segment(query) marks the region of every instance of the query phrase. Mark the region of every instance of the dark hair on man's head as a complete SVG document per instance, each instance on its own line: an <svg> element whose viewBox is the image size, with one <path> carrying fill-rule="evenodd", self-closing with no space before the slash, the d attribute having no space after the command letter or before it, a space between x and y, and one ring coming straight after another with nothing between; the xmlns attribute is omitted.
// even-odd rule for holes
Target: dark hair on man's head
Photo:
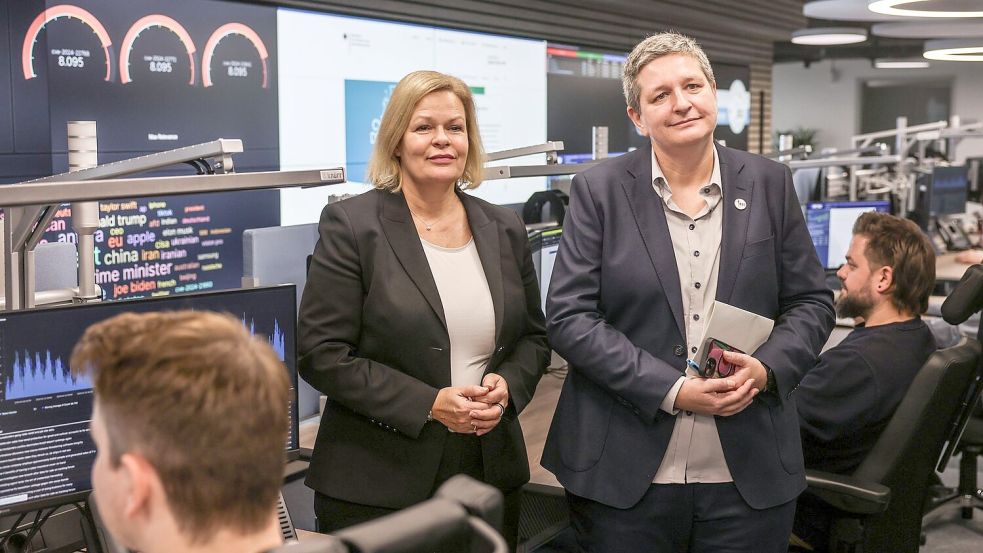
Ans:
<svg viewBox="0 0 983 553"><path fill-rule="evenodd" d="M248 534L262 530L271 521L282 482L288 426L289 383L286 370L271 347L259 337L252 337L240 321L228 315L202 311L178 311L137 314L127 312L89 327L74 349L70 363L74 373L92 374L95 396L107 433L110 464L118 468L122 455L136 452L148 460L160 476L170 508L180 526L193 542L203 542L217 530L228 529Z"/></svg>
<svg viewBox="0 0 983 553"><path fill-rule="evenodd" d="M892 304L901 311L920 316L927 310L929 297L934 287L936 262L934 251L927 237L914 222L883 213L875 212L866 212L857 219L853 229L853 234L862 236L868 240L864 254L872 270L885 266L892 267L893 279L889 292Z"/></svg>

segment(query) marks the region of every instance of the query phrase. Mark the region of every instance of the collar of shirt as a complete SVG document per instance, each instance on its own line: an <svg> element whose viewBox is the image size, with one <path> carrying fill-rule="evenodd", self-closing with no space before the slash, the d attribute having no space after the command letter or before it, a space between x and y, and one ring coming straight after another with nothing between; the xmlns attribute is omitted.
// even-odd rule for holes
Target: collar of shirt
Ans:
<svg viewBox="0 0 983 553"><path fill-rule="evenodd" d="M718 154L715 143L712 152L713 150L713 166L711 176L707 184L702 187L701 191L701 195L705 197L709 208L713 209L722 197L722 180ZM672 191L659 164L653 148L651 155L653 186L656 192L666 203L670 202L672 195Z"/></svg>

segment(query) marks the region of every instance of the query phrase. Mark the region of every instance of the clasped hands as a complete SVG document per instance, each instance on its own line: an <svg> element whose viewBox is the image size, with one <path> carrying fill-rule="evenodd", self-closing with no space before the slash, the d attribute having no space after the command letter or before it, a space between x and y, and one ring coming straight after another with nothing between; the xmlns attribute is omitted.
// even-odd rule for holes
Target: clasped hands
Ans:
<svg viewBox="0 0 983 553"><path fill-rule="evenodd" d="M509 400L508 385L504 378L494 373L489 373L482 379L482 385L475 385L443 388L439 391L432 408L432 417L452 431L459 433L474 433L481 436L491 431L500 421Z"/></svg>
<svg viewBox="0 0 983 553"><path fill-rule="evenodd" d="M767 373L762 363L752 356L735 352L724 352L724 359L738 368L733 375L725 378L688 378L684 381L677 394L674 405L675 409L689 411L705 415L731 416L744 410L758 393L764 390L767 383Z"/></svg>

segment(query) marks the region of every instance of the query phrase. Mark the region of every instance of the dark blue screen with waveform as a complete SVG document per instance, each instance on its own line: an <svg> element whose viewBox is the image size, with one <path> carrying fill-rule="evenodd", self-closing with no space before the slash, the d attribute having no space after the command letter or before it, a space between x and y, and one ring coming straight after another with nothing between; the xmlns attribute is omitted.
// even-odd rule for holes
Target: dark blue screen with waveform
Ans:
<svg viewBox="0 0 983 553"><path fill-rule="evenodd" d="M189 309L225 312L239 318L252 334L266 337L288 371L294 391L297 385L295 291L293 285L161 297L151 299L100 303L64 308L0 313L0 475L0 515L73 500L90 490L90 469L96 453L88 429L92 406L92 384L88 377L72 375L69 365L70 352L88 326L123 312L144 312ZM291 428L286 447L291 450L299 448L295 390L290 407Z"/></svg>
<svg viewBox="0 0 983 553"><path fill-rule="evenodd" d="M34 396L57 394L68 392L81 391L92 387L90 379L85 376L72 376L68 362L59 357L52 358L52 350L46 350L42 353L15 350L10 371L5 378L5 400L18 399Z"/></svg>

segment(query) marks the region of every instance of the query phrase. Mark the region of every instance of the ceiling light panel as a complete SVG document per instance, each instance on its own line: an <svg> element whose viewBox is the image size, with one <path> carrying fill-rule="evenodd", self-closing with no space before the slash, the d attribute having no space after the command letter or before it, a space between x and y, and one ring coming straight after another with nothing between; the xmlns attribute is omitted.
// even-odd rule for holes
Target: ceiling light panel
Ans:
<svg viewBox="0 0 983 553"><path fill-rule="evenodd" d="M797 30L792 33L791 42L795 44L821 46L851 44L863 42L867 39L867 32L865 28L843 27L827 27L825 28L810 28Z"/></svg>
<svg viewBox="0 0 983 553"><path fill-rule="evenodd" d="M979 2L974 2L970 0L868 0L868 9L875 13L892 16L926 18L970 18L983 17L983 9L980 9Z"/></svg>
<svg viewBox="0 0 983 553"><path fill-rule="evenodd" d="M874 64L877 69L921 69L930 67L930 63L924 59L901 59L884 58L880 59L876 59Z"/></svg>
<svg viewBox="0 0 983 553"><path fill-rule="evenodd" d="M938 40L926 41L925 46L924 57L931 60L948 61L975 62L983 61L983 39L957 39L953 40Z"/></svg>

